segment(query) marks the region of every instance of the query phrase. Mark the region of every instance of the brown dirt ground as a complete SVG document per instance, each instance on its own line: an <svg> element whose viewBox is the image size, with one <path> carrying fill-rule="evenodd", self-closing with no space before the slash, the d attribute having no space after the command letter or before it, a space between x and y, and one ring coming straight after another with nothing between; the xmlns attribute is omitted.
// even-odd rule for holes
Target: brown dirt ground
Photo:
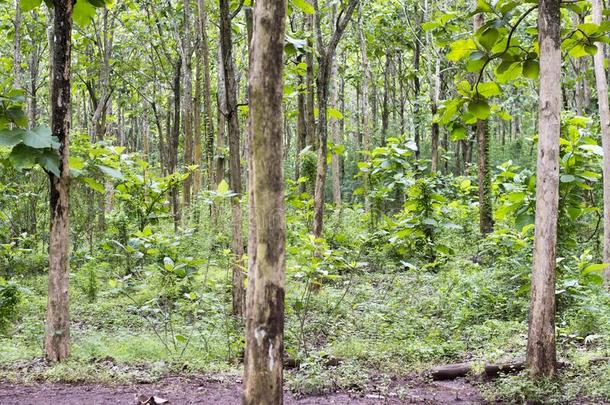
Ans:
<svg viewBox="0 0 610 405"><path fill-rule="evenodd" d="M156 383L148 384L134 384L111 386L95 384L76 384L41 382L27 385L0 381L0 405L72 405L139 404L138 398L154 396L169 400L168 405L197 404L210 404L217 405L240 404L241 382L236 376L208 376L188 377L175 376L164 378ZM413 379L392 382L383 392L359 392L343 391L316 396L298 397L289 392L285 392L285 404L291 405L338 404L370 405L375 404L481 404L485 403L476 389L465 380L459 380L444 382L435 382Z"/></svg>

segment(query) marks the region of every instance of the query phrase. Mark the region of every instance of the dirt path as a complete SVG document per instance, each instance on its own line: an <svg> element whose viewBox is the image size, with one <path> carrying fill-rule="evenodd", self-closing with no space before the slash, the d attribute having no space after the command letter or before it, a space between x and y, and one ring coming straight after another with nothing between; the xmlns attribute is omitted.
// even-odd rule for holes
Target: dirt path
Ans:
<svg viewBox="0 0 610 405"><path fill-rule="evenodd" d="M168 400L170 405L194 404L232 405L240 404L241 382L235 377L224 376L220 378L214 377L168 377L156 383L110 386L86 384L40 383L28 385L0 382L0 405L72 405L139 404L138 398L148 398L152 396ZM474 387L462 380L438 383L418 381L396 381L383 393L341 392L323 395L298 398L287 392L285 396L285 404L293 405L334 404L366 405L375 404L480 404L484 402Z"/></svg>

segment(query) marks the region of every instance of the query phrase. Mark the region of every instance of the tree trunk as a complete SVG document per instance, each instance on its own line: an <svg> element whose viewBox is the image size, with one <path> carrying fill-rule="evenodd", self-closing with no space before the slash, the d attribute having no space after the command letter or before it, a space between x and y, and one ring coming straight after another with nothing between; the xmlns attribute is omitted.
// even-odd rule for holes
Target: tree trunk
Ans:
<svg viewBox="0 0 610 405"><path fill-rule="evenodd" d="M21 29L22 17L20 4L20 0L15 0L15 16L13 20L14 28L13 64L13 73L14 87L19 89L22 87L21 78Z"/></svg>
<svg viewBox="0 0 610 405"><path fill-rule="evenodd" d="M604 153L603 158L603 181L604 229L604 240L603 257L604 263L610 263L610 110L608 98L608 86L604 58L606 45L602 42L598 42L598 52L594 56L594 65L598 98L601 134ZM602 0L592 0L592 5L593 23L598 24L602 24L602 13L603 7ZM607 285L610 284L610 267L605 269L605 280Z"/></svg>
<svg viewBox="0 0 610 405"><path fill-rule="evenodd" d="M301 157L300 159L301 152L305 147L307 140L306 104L305 95L302 88L304 83L302 77L299 76L298 83L299 92L297 98L297 133L295 159L295 182L301 177ZM301 193L305 191L305 183L299 183L299 190Z"/></svg>
<svg viewBox="0 0 610 405"><path fill-rule="evenodd" d="M531 296L527 353L527 363L533 378L554 376L556 372L555 321L555 282L556 250L559 190L559 164L561 95L560 0L541 0L539 8L540 80L539 111L539 132L537 170L535 232Z"/></svg>
<svg viewBox="0 0 610 405"><path fill-rule="evenodd" d="M331 161L332 188L333 202L338 209L342 204L341 187L340 156L332 152ZM333 66L331 70L331 79L332 83L331 94L331 104L333 108L337 109L338 105L338 98L339 84L337 72L338 68L337 63L333 63ZM336 146L341 144L339 129L339 121L335 118L330 118L330 122L331 138L334 146Z"/></svg>
<svg viewBox="0 0 610 405"><path fill-rule="evenodd" d="M241 180L240 131L238 119L237 98L237 89L232 52L233 52L230 10L230 0L220 0L220 28L221 48L224 73L227 108L229 150L230 188L236 194L231 200L232 234L232 248L234 256L233 273L233 315L243 316L245 307L245 299L244 276L242 272L244 251L242 231L242 223L241 200L242 189Z"/></svg>
<svg viewBox="0 0 610 405"><path fill-rule="evenodd" d="M256 247L249 273L248 302L246 328L246 346L244 362L245 375L243 401L244 405L274 404L281 405L283 401L283 358L285 238L284 178L282 162L282 140L283 60L285 13L285 0L256 0L253 37L250 58L249 91L250 97L250 127L252 138L252 152L254 175L253 191L256 227Z"/></svg>
<svg viewBox="0 0 610 405"><path fill-rule="evenodd" d="M421 152L420 125L420 113L419 96L421 88L419 75L420 75L421 42L420 40L421 34L422 14L416 11L415 34L413 56L413 66L414 72L413 77L414 99L414 109L413 113L414 127L414 140L417 147L415 154L416 159L419 159Z"/></svg>
<svg viewBox="0 0 610 405"><path fill-rule="evenodd" d="M323 229L324 199L324 194L326 181L327 163L327 108L328 94L331 70L336 48L359 0L350 0L341 14L341 18L336 23L335 29L331 38L328 44L324 46L322 38L322 33L320 21L320 11L318 5L318 0L313 0L316 17L316 30L318 55L318 73L316 81L316 87L318 103L319 117L317 128L318 148L315 189L314 194L314 210L313 233L316 238L321 237Z"/></svg>
<svg viewBox="0 0 610 405"><path fill-rule="evenodd" d="M218 126L218 130L216 144L216 154L215 181L214 188L224 179L225 173L225 142L227 126L227 109L225 75L221 48L219 45L218 52L217 87Z"/></svg>
<svg viewBox="0 0 610 405"><path fill-rule="evenodd" d="M54 34L51 109L52 132L59 139L60 177L49 172L50 186L50 222L48 300L47 306L44 345L46 358L51 361L61 361L67 358L70 352L69 297L69 242L70 238L69 223L69 147L71 88L70 82L71 68L71 41L73 0L55 0L54 5Z"/></svg>
<svg viewBox="0 0 610 405"><path fill-rule="evenodd" d="M389 123L389 110L390 82L389 84L390 79L389 75L390 75L391 62L392 58L390 51L388 50L385 54L384 82L383 98L382 107L382 122L381 145L386 145L387 134Z"/></svg>
<svg viewBox="0 0 610 405"><path fill-rule="evenodd" d="M360 5L358 12L358 33L361 56L362 68L363 73L361 77L362 83L361 110L363 125L363 151L364 153L362 157L363 162L368 162L369 158L368 152L370 147L369 110L369 62L367 53L367 49L362 18L362 5ZM369 176L367 172L364 172L363 177L363 184L365 204L365 210L370 210L369 187Z"/></svg>
<svg viewBox="0 0 610 405"><path fill-rule="evenodd" d="M433 122L432 126L431 141L431 172L436 173L438 169L438 163L439 161L438 152L439 134L440 130L438 122ZM438 57L435 64L435 80L434 91L432 99L432 103L431 112L433 116L437 113L440 96L441 86L441 58Z"/></svg>
<svg viewBox="0 0 610 405"><path fill-rule="evenodd" d="M191 34L190 30L191 22L191 13L190 0L183 0L183 36L181 41L180 52L182 61L183 73L183 95L182 108L184 131L184 164L188 166L192 165L194 161L193 156L193 146L194 142L193 135L193 98L192 65ZM190 205L192 182L191 175L183 181L183 202L185 208Z"/></svg>
<svg viewBox="0 0 610 405"><path fill-rule="evenodd" d="M316 124L314 112L315 106L315 96L314 75L314 60L313 43L310 36L307 40L310 51L306 53L306 62L307 66L306 75L306 98L305 96L306 116L307 145L312 147L312 149L318 148L318 140L316 136ZM307 30L313 34L314 30L314 15L306 15L307 25ZM318 15L316 18L320 18Z"/></svg>
<svg viewBox="0 0 610 405"><path fill-rule="evenodd" d="M200 45L199 49L201 61L203 68L203 106L204 110L203 119L205 138L205 149L207 173L207 183L210 190L215 186L214 154L215 156L214 145L214 131L211 94L211 82L208 37L207 32L207 14L203 0L197 0L198 8L198 12Z"/></svg>
<svg viewBox="0 0 610 405"><path fill-rule="evenodd" d="M170 165L169 169L169 173L177 172L179 136L180 132L181 96L181 80L182 62L181 58L178 58L175 64L175 72L173 85L174 111L174 119L172 133L168 142L170 145L169 159L168 160ZM175 186L170 191L172 203L174 225L174 229L177 230L179 225L181 214L180 216L179 188Z"/></svg>
<svg viewBox="0 0 610 405"><path fill-rule="evenodd" d="M485 236L493 231L492 185L491 182L491 175L489 171L489 144L488 127L486 122L482 120L477 120L475 127L476 136L478 147L477 157L478 159L478 183L479 205L479 228L482 235ZM474 16L474 30L475 32L482 28L485 22L483 13L479 13ZM474 0L474 8L476 9L478 5L478 1Z"/></svg>

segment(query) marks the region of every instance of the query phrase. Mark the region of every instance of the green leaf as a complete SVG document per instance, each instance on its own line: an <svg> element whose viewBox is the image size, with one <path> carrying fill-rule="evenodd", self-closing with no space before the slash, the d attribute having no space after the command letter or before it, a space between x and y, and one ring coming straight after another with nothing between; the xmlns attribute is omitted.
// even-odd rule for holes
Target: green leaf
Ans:
<svg viewBox="0 0 610 405"><path fill-rule="evenodd" d="M42 155L38 158L38 162L46 171L51 173L58 177L60 176L60 162L59 157L55 151L51 150L45 150Z"/></svg>
<svg viewBox="0 0 610 405"><path fill-rule="evenodd" d="M305 0L292 0L293 5L302 11L303 13L308 14L314 14L315 10L313 6L308 2Z"/></svg>
<svg viewBox="0 0 610 405"><path fill-rule="evenodd" d="M43 0L20 0L19 5L22 11L27 12L33 10L41 5L42 1Z"/></svg>
<svg viewBox="0 0 610 405"><path fill-rule="evenodd" d="M492 49L497 40L499 36L499 32L496 28L490 27L482 32L478 37L479 43L488 51Z"/></svg>
<svg viewBox="0 0 610 405"><path fill-rule="evenodd" d="M229 186L227 182L223 179L218 185L217 189L217 193L221 194L225 194L229 192Z"/></svg>
<svg viewBox="0 0 610 405"><path fill-rule="evenodd" d="M456 62L462 59L468 55L472 52L477 50L476 45L472 39L466 39L462 40L458 40L450 44L451 51L447 55L448 60Z"/></svg>
<svg viewBox="0 0 610 405"><path fill-rule="evenodd" d="M73 18L75 23L80 26L84 27L90 23L93 19L96 13L96 7L88 1L80 0L74 5L73 12Z"/></svg>
<svg viewBox="0 0 610 405"><path fill-rule="evenodd" d="M40 150L33 149L23 144L17 144L12 150L9 156L9 159L16 170L20 171L24 169L30 169L35 166L37 159L41 154Z"/></svg>
<svg viewBox="0 0 610 405"><path fill-rule="evenodd" d="M39 149L51 148L53 141L51 131L49 128L39 126L32 130L26 131L23 141L24 144L32 148Z"/></svg>
<svg viewBox="0 0 610 405"><path fill-rule="evenodd" d="M22 142L23 138L25 135L25 130L16 128L18 129L6 129L0 130L0 146L12 147Z"/></svg>
<svg viewBox="0 0 610 405"><path fill-rule="evenodd" d="M535 60L526 60L523 64L523 74L526 78L536 80L534 79L538 79L539 75L539 62Z"/></svg>
<svg viewBox="0 0 610 405"><path fill-rule="evenodd" d="M464 127L460 125L461 126L454 127L451 134L451 140L454 141L458 141L463 140L467 138L467 129Z"/></svg>
<svg viewBox="0 0 610 405"><path fill-rule="evenodd" d="M124 180L125 178L122 173L118 170L104 165L97 165L98 168L105 174L115 179L120 180Z"/></svg>
<svg viewBox="0 0 610 405"><path fill-rule="evenodd" d="M327 110L327 118L332 118L336 120L342 120L344 117L342 113L338 110L334 108L330 107Z"/></svg>
<svg viewBox="0 0 610 405"><path fill-rule="evenodd" d="M477 99L469 102L468 107L468 111L476 117L481 120L487 119L490 115L491 109L487 101L481 99Z"/></svg>
<svg viewBox="0 0 610 405"><path fill-rule="evenodd" d="M592 264L586 267L582 272L583 275L587 275L593 272L600 272L610 266L607 264L601 263L603 264Z"/></svg>
<svg viewBox="0 0 610 405"><path fill-rule="evenodd" d="M82 178L83 182L93 190L103 194L105 191L105 189L103 185L92 178Z"/></svg>
<svg viewBox="0 0 610 405"><path fill-rule="evenodd" d="M483 83L479 83L477 87L478 93L483 96L487 98L495 96L498 96L502 94L502 90L499 85L494 82L487 82Z"/></svg>

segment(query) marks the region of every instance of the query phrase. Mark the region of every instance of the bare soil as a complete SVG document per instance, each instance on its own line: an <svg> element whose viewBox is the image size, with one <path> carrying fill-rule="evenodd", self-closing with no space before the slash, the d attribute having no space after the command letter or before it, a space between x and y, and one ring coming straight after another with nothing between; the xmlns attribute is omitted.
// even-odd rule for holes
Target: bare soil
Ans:
<svg viewBox="0 0 610 405"><path fill-rule="evenodd" d="M149 384L138 383L112 386L97 384L78 384L39 382L29 385L0 381L0 405L69 405L142 404L152 397L156 397L158 403L151 399L148 404L162 403L165 399L167 404L210 404L217 405L240 404L241 380L234 376L175 376L164 378L157 382ZM285 392L285 404L313 405L318 404L351 404L355 405L384 404L481 404L485 403L476 389L464 379L445 382L432 382L416 378L394 381L382 390L371 388L370 392L342 391L316 396L308 396L300 397L289 392Z"/></svg>

